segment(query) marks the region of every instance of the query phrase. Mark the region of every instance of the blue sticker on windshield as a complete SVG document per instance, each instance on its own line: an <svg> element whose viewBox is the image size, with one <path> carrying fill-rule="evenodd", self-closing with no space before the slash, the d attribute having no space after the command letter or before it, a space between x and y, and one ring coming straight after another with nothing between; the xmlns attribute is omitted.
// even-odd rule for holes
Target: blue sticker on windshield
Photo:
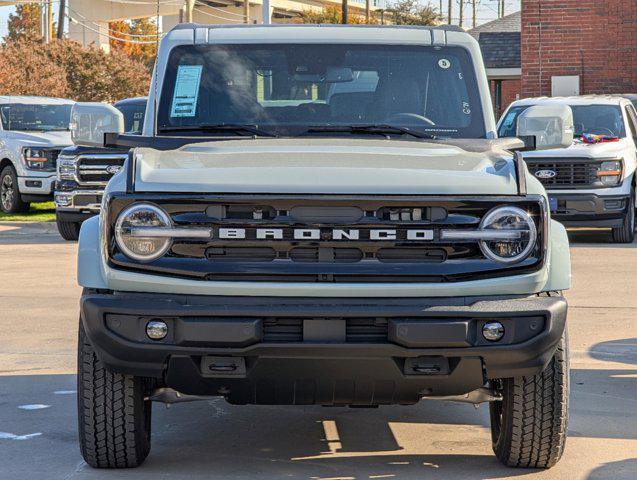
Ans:
<svg viewBox="0 0 637 480"><path fill-rule="evenodd" d="M202 70L202 65L179 65L176 77L176 81L172 100L171 117L195 117L200 82Z"/></svg>

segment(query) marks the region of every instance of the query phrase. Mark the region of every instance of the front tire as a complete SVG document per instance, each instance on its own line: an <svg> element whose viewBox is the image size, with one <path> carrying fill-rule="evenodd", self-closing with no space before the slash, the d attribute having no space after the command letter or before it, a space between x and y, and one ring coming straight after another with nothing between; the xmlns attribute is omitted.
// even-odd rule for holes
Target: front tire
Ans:
<svg viewBox="0 0 637 480"><path fill-rule="evenodd" d="M558 462L564 451L567 433L569 382L568 347L566 329L555 353L547 367L540 373L534 376L503 379L493 382L501 388L502 401L490 403L491 430L493 450L500 461L509 467L534 468L550 468Z"/></svg>
<svg viewBox="0 0 637 480"><path fill-rule="evenodd" d="M23 202L21 198L18 186L18 179L15 169L9 165L4 168L0 173L0 210L7 214L13 214L27 212L30 206L29 202Z"/></svg>
<svg viewBox="0 0 637 480"><path fill-rule="evenodd" d="M63 239L69 241L78 241L79 235L81 224L80 222L70 222L62 220L56 215L56 222L58 230Z"/></svg>
<svg viewBox="0 0 637 480"><path fill-rule="evenodd" d="M84 460L93 468L127 468L140 466L149 454L151 435L151 402L144 399L149 382L145 378L108 372L97 357L80 321L78 351L78 415L80 448Z"/></svg>
<svg viewBox="0 0 637 480"><path fill-rule="evenodd" d="M631 191L629 203L626 216L623 220L622 226L618 227L612 229L612 234L613 242L618 243L633 243L635 236L635 191L633 188Z"/></svg>

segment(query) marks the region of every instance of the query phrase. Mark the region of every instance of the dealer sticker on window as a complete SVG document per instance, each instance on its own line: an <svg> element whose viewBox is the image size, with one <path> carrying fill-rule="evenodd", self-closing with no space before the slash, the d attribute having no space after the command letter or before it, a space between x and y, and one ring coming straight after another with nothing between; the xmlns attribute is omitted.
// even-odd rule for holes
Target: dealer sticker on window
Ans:
<svg viewBox="0 0 637 480"><path fill-rule="evenodd" d="M202 65L179 65L176 77L176 81L172 100L171 117L195 117L199 89L202 71Z"/></svg>

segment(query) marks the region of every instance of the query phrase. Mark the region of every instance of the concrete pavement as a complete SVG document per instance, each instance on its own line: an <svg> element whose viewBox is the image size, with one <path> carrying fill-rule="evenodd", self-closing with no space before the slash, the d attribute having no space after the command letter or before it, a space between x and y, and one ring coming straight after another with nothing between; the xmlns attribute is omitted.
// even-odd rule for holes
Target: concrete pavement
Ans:
<svg viewBox="0 0 637 480"><path fill-rule="evenodd" d="M514 470L502 467L491 453L487 407L426 401L411 407L383 407L372 410L312 407L231 406L220 400L177 405L169 409L156 404L153 414L153 449L146 463L140 469L110 472L93 470L82 461L77 447L75 400L75 356L79 289L75 283L76 244L63 242L51 227L0 224L0 463L0 479L170 478L267 479L292 478L319 480L352 479L495 479L523 477L537 479L637 480L637 296L633 294L637 279L637 245L619 246L603 243L600 233L579 232L572 234L574 287L568 294L571 307L569 321L572 377L571 412L567 450L558 466L548 471Z"/></svg>

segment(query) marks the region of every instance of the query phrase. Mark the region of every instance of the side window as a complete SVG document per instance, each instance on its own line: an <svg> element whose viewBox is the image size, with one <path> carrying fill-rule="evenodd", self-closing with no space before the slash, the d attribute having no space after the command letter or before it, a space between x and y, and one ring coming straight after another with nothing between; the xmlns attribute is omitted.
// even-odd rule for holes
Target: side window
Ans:
<svg viewBox="0 0 637 480"><path fill-rule="evenodd" d="M520 114L529 107L523 106L519 107L513 107L509 109L502 121L498 130L498 137L502 138L509 137L515 137L517 133L517 119Z"/></svg>

